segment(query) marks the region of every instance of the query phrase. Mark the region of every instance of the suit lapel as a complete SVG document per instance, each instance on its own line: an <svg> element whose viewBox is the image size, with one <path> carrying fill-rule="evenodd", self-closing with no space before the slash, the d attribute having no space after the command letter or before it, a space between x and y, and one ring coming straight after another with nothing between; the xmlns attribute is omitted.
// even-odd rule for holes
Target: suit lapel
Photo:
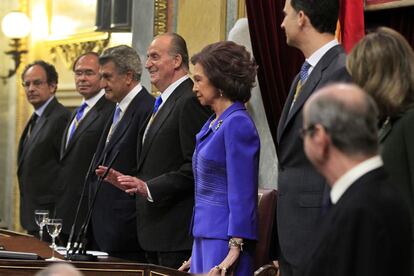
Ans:
<svg viewBox="0 0 414 276"><path fill-rule="evenodd" d="M302 107L311 94L315 91L315 89L321 80L324 71L341 52L341 49L339 45L332 48L327 52L325 54L317 64L310 74L307 80L304 84L301 89L302 89L296 101L292 107L291 106L296 88L299 76L297 75L290 89L289 95L284 108L280 121L278 128L278 133L277 138L279 142L286 127L289 123L302 108Z"/></svg>
<svg viewBox="0 0 414 276"><path fill-rule="evenodd" d="M64 132L63 135L61 143L60 154L60 159L62 160L65 153L66 147L66 143L67 137L71 124L75 117L77 112L77 108L72 114L68 124L66 127Z"/></svg>
<svg viewBox="0 0 414 276"><path fill-rule="evenodd" d="M174 108L176 104L177 99L179 99L185 90L184 88L189 85L193 85L191 79L187 79L176 88L173 93L169 96L167 100L158 112L148 129L144 142L140 151L139 159L138 164L138 168L140 167L151 146L153 139L156 135Z"/></svg>
<svg viewBox="0 0 414 276"><path fill-rule="evenodd" d="M53 98L46 108L43 113L39 118L29 138L28 138L26 143L22 145L23 148L19 164L19 167L27 154L35 145L41 130L43 129L48 120L49 115L51 114L55 107L58 103L56 99L57 98ZM27 136L28 125L27 124L25 131Z"/></svg>

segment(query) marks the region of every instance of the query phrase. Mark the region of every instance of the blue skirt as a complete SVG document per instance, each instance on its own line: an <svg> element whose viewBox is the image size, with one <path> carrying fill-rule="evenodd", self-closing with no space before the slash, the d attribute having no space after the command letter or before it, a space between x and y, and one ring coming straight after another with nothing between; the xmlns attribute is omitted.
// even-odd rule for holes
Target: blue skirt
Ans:
<svg viewBox="0 0 414 276"><path fill-rule="evenodd" d="M228 245L228 240L211 239L201 238L194 238L194 241L192 251L191 263L190 272L196 274L208 273L213 267L220 264L228 254L229 250ZM249 276L253 275L254 271L253 258L253 254L244 250L239 257L237 266L234 275L237 276Z"/></svg>

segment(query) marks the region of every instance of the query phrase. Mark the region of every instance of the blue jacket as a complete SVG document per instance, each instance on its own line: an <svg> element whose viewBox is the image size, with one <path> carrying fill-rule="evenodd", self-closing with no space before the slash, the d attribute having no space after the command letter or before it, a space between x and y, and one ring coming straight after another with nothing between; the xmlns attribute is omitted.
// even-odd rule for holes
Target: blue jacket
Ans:
<svg viewBox="0 0 414 276"><path fill-rule="evenodd" d="M257 239L257 207L258 173L260 142L258 134L253 122L242 103L236 101L220 115L210 128L214 115L208 120L196 137L196 148L193 158L193 167L195 182L195 204L193 216L193 236L206 238L227 239L231 237L239 237L252 240Z"/></svg>

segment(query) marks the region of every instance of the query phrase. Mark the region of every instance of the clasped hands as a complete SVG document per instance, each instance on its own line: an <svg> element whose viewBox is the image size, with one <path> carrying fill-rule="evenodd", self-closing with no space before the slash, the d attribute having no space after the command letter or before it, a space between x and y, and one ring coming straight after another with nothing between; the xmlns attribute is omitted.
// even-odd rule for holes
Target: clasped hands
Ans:
<svg viewBox="0 0 414 276"><path fill-rule="evenodd" d="M145 182L141 180L136 177L125 175L113 169L110 169L108 174L104 180L110 183L116 187L122 190L131 195L138 194L146 198L148 197L147 186ZM108 168L104 166L99 166L95 171L98 176L102 177Z"/></svg>

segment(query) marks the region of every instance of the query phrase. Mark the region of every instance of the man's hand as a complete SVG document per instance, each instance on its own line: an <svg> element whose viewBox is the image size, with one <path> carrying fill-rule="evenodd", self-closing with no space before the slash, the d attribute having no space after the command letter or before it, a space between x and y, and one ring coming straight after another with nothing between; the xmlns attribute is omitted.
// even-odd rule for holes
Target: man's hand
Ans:
<svg viewBox="0 0 414 276"><path fill-rule="evenodd" d="M119 184L118 177L124 175L118 171L112 169L111 168L108 174L104 180L110 183L116 187L124 191L125 191L125 188ZM99 166L96 170L96 175L100 176L98 177L103 177L107 169L107 167L103 166Z"/></svg>
<svg viewBox="0 0 414 276"><path fill-rule="evenodd" d="M133 194L138 194L146 198L148 197L147 186L145 182L135 177L130 176L126 175L120 175L122 176L118 176L117 180L119 184L123 189L126 192L132 195Z"/></svg>

